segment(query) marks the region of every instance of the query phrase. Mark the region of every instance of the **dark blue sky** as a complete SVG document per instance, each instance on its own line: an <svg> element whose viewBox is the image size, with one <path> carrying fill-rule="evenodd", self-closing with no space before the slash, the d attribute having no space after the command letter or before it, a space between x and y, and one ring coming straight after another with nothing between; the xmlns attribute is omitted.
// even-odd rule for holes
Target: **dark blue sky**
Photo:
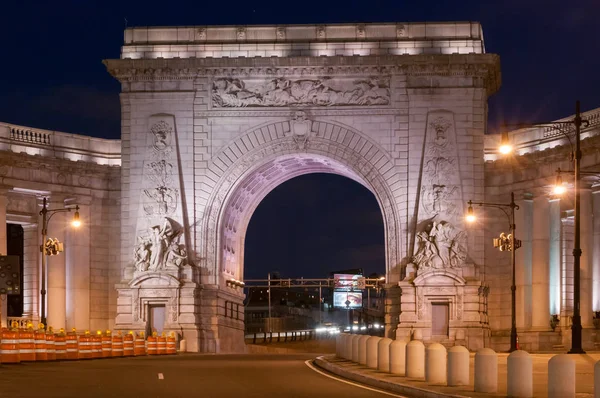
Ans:
<svg viewBox="0 0 600 398"><path fill-rule="evenodd" d="M120 138L119 84L106 73L101 59L119 57L126 17L130 26L163 25L272 24L397 21L401 22L471 20L483 23L486 51L501 55L503 88L490 100L490 126L493 131L501 122L527 122L553 120L573 113L575 100L580 98L583 110L600 107L600 30L598 23L600 0L519 0L419 1L259 1L99 1L93 0L49 1L5 0L2 5L0 121L55 130L109 138ZM314 239L329 239L318 235L327 228L319 220L328 219L326 190L333 185L346 194L339 197L339 205L350 214L373 212L363 201L371 194L359 187L344 191L357 184L351 181L339 182L341 178L314 175L290 181L264 200L252 221L249 232L258 217L276 221L295 214L303 215L297 222L312 224ZM314 252L319 259L344 250L344 239L335 240ZM269 253L260 249L258 257L247 253L247 261L260 272ZM297 247L286 252L318 244L306 242L302 235L293 239ZM364 244L356 243L355 248L364 247L364 252L372 251L370 234L364 233ZM345 228L343 217L331 220L335 228ZM284 235L276 246L290 245L290 240ZM348 259L341 259L331 267L344 266ZM373 255L374 264L383 260L382 255ZM276 194L281 196L279 200L269 205ZM310 273L326 271L319 267ZM320 199L310 200L317 192Z"/></svg>

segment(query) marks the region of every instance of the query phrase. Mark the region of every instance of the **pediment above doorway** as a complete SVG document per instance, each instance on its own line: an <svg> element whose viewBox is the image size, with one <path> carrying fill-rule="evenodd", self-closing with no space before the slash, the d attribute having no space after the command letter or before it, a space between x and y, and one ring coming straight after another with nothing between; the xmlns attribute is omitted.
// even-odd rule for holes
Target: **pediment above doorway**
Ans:
<svg viewBox="0 0 600 398"><path fill-rule="evenodd" d="M419 274L413 281L413 284L418 287L431 286L462 286L466 285L466 280L460 276L453 272L445 270L430 270Z"/></svg>

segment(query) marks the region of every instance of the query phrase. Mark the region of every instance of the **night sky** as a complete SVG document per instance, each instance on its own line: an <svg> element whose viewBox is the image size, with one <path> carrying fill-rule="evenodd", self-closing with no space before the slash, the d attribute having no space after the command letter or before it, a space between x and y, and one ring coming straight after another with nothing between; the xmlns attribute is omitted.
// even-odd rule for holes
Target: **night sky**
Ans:
<svg viewBox="0 0 600 398"><path fill-rule="evenodd" d="M55 1L21 1L7 0L2 6L0 121L48 129L108 138L120 138L119 84L106 72L100 60L119 57L126 19L128 26L167 25L271 24L369 22L478 21L483 24L486 52L501 54L502 89L490 99L490 130L495 132L501 123L548 121L573 114L575 99L581 99L583 111L600 107L600 30L598 22L600 0L503 0L449 1L261 1L93 1L89 0ZM324 276L332 270L361 266L368 272L384 272L383 230L380 212L372 195L357 183L337 176L317 174L296 178L278 187L261 203L251 221L246 242L246 277L265 276L267 271L279 271L286 276Z"/></svg>

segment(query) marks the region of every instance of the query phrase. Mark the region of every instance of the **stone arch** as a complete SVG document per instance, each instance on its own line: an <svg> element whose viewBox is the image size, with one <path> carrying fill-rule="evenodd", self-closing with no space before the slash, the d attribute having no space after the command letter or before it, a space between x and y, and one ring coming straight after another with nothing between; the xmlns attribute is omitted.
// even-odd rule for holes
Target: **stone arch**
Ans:
<svg viewBox="0 0 600 398"><path fill-rule="evenodd" d="M348 177L362 184L374 194L382 212L385 234L386 274L393 277L387 281L398 280L401 248L401 221L397 201L389 181L395 181L396 170L389 154L370 138L350 127L332 121L312 121L305 141L300 143L294 138L293 120L281 120L262 125L252 129L233 141L213 158L209 171L216 182L207 188L212 193L206 206L201 229L197 240L202 257L202 265L205 271L203 283L222 284L226 278L242 279L243 242L250 217L262 199L276 186L299 175L317 172L328 172Z"/></svg>

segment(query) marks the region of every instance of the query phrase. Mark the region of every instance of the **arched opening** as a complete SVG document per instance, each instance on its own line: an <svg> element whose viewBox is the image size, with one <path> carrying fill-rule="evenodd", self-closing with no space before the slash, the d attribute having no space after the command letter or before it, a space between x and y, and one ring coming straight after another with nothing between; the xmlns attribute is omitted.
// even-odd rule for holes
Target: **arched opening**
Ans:
<svg viewBox="0 0 600 398"><path fill-rule="evenodd" d="M380 207L373 193L362 185L346 177L327 173L313 173L296 177L279 185L265 196L252 215L245 237L244 262L244 281L271 278L275 281L270 289L249 286L246 290L245 309L245 332L249 334L267 331L277 332L310 329L324 325L347 328L351 324L363 325L377 333L384 322L382 289L361 289L351 293L353 299L360 295L362 299L360 306L352 309L340 307L340 297L344 296L344 292L324 285L325 281L318 281L342 273L355 272L367 277L378 278L385 275L385 244L383 219ZM298 277L312 280L308 286L298 286ZM290 284L277 281L289 278Z"/></svg>

